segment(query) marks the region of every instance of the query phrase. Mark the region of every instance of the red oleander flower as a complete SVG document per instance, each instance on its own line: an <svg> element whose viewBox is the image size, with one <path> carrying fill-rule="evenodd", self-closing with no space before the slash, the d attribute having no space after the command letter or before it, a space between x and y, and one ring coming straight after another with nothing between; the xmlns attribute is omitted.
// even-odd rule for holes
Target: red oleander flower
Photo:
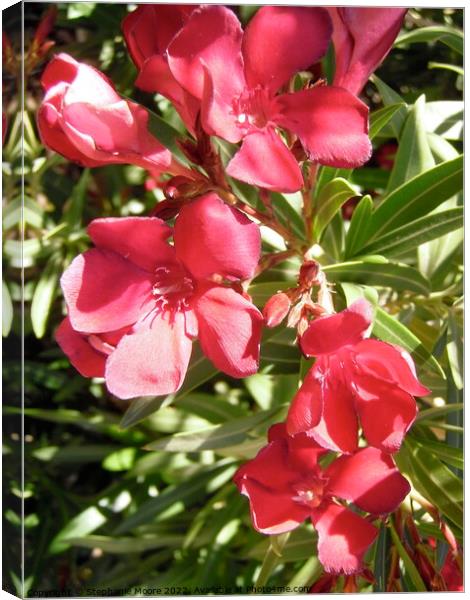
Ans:
<svg viewBox="0 0 470 600"><path fill-rule="evenodd" d="M358 446L358 430L359 424L368 443L386 452L394 452L398 450L406 433L414 421L417 411L415 396L427 395L430 391L417 380L413 362L409 354L401 348L381 341L365 338L372 321L372 308L366 300L358 300L342 312L316 319L312 322L300 341L303 353L307 356L316 356L317 360L305 378L290 407L287 419L287 429L290 434L306 432L325 448L346 453L354 453Z"/></svg>
<svg viewBox="0 0 470 600"><path fill-rule="evenodd" d="M333 85L342 87L357 95L361 92L369 77L384 59L390 50L400 30L407 8L334 7L328 7L333 24L333 41L335 49L335 73Z"/></svg>
<svg viewBox="0 0 470 600"><path fill-rule="evenodd" d="M140 71L135 84L143 90L149 92L157 92L168 98L173 104L190 131L194 131L197 116L200 106L200 101L193 96L180 85L171 72L168 63L166 51L170 42L186 22L193 11L198 6L182 5L148 4L140 5L123 20L122 28L126 43L133 61Z"/></svg>
<svg viewBox="0 0 470 600"><path fill-rule="evenodd" d="M368 136L368 109L364 104L343 88L319 85L293 93L284 93L284 88L293 75L317 62L326 52L331 36L332 26L327 11L321 8L265 6L256 13L244 33L234 13L224 6L201 6L192 12L168 45L166 54L169 70L180 86L201 102L201 123L206 132L234 143L242 141L242 146L227 166L227 173L235 178L272 190L295 192L303 186L303 177L297 160L278 131L284 129L298 137L311 160L336 167L357 167L370 158L371 146Z"/></svg>
<svg viewBox="0 0 470 600"><path fill-rule="evenodd" d="M318 550L319 558L327 572L351 574L363 570L363 556L378 534L377 528L368 520L339 503L337 499L353 503L359 509L373 515L384 515L395 510L409 492L410 487L407 481L398 471L390 455L372 447L362 448L351 455L337 458L326 468L320 467L319 460L327 451L305 434L287 435L284 423L272 426L268 435L269 444L259 452L255 458L239 468L233 478L241 493L249 498L252 522L256 530L262 533L277 534L290 531L309 518L318 532Z"/></svg>
<svg viewBox="0 0 470 600"><path fill-rule="evenodd" d="M57 341L79 371L85 375L103 375L110 392L123 399L139 396L168 394L177 391L183 382L190 357L193 339L198 338L203 351L218 369L234 377L244 377L255 373L258 368L262 315L248 299L229 285L253 276L260 254L260 235L258 227L239 211L225 204L212 192L182 207L172 231L161 219L140 217L95 219L88 227L88 233L95 244L94 248L75 258L62 276L61 283L68 310L68 318L58 330ZM174 246L167 242L173 232Z"/></svg>
<svg viewBox="0 0 470 600"><path fill-rule="evenodd" d="M146 169L156 176L163 171L178 174L184 174L189 172L173 158L171 154L147 129L149 114L143 107L120 97L107 77L96 69L86 64L77 62L67 54L62 53L55 56L48 64L40 80L46 93L38 112L38 128L44 144L48 147L69 159L89 167L120 163L134 164Z"/></svg>

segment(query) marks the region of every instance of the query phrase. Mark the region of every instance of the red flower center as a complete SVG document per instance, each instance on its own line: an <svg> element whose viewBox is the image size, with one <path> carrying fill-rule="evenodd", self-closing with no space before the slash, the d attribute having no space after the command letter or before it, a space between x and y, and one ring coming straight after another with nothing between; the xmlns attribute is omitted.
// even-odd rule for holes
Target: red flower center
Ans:
<svg viewBox="0 0 470 600"><path fill-rule="evenodd" d="M259 85L254 88L245 90L239 97L233 100L233 111L238 125L242 130L247 131L253 128L262 128L266 126L269 120L270 108L270 100L267 91Z"/></svg>
<svg viewBox="0 0 470 600"><path fill-rule="evenodd" d="M291 498L296 502L306 505L311 508L316 508L323 502L323 492L327 482L327 479L321 475L317 476L312 476L292 485L295 495Z"/></svg>
<svg viewBox="0 0 470 600"><path fill-rule="evenodd" d="M156 301L157 307L162 310L179 311L183 311L189 308L189 300L194 291L194 284L192 279L182 265L176 264L158 267L155 272L155 281L152 288L152 293Z"/></svg>

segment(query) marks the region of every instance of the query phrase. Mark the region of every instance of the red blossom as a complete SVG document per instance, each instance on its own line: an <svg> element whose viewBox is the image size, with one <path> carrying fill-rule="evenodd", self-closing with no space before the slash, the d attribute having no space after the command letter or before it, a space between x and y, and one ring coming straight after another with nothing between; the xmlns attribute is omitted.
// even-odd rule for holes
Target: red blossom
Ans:
<svg viewBox="0 0 470 600"><path fill-rule="evenodd" d="M278 424L270 428L268 436L269 444L260 451L255 458L239 468L233 479L241 492L249 498L253 525L257 531L269 534L277 534L291 531L309 517L318 533L318 550L319 558L327 572L351 574L362 571L364 554L377 537L378 530L371 522L336 501L347 501L373 516L386 514L395 510L409 492L410 487L407 481L398 471L390 455L372 447L362 448L351 455L339 457L323 470L318 459L327 452L310 437L303 433L293 436L288 435L284 424Z"/></svg>
<svg viewBox="0 0 470 600"><path fill-rule="evenodd" d="M148 4L139 6L123 20L122 28L126 43L132 58L139 71L136 85L144 91L157 92L168 98L175 106L189 130L193 132L200 106L200 102L180 85L173 75L168 65L167 54L168 45L188 19L192 12L197 6L182 5Z"/></svg>
<svg viewBox="0 0 470 600"><path fill-rule="evenodd" d="M333 41L335 49L335 74L333 84L345 88L355 95L359 94L370 76L381 63L390 50L400 30L407 8L334 7L328 7L333 24Z"/></svg>
<svg viewBox="0 0 470 600"><path fill-rule="evenodd" d="M76 368L86 376L104 375L109 391L122 399L138 396L169 394L178 390L184 379L191 353L192 340L198 337L203 351L218 369L234 377L244 377L255 373L258 368L260 338L263 318L254 305L231 287L217 282L224 278L232 282L252 277L260 256L260 235L258 227L239 211L226 205L213 193L201 197L183 207L177 217L173 232L161 219L140 217L95 219L87 230L96 247L75 258L62 277L61 283L68 310L68 318L58 330L57 340ZM174 246L166 242L173 233Z"/></svg>
<svg viewBox="0 0 470 600"><path fill-rule="evenodd" d="M62 53L57 55L50 61L43 74L41 81L46 93L38 112L38 125L43 144L69 159L89 167L120 163L137 165L150 171L155 177L163 171L178 174L190 173L174 159L169 151L154 138L147 129L149 116L147 111L140 105L126 100L119 96L106 76L96 69L86 64L77 62L67 54Z"/></svg>
<svg viewBox="0 0 470 600"><path fill-rule="evenodd" d="M282 128L297 136L311 160L337 167L355 167L361 165L370 157L371 147L368 137L368 109L360 100L342 88L318 85L298 92L277 94L297 72L310 66L323 56L329 44L332 27L327 11L321 8L265 6L258 11L244 33L234 13L226 7L205 5L193 11L168 45L165 64L178 84L201 103L201 122L206 132L234 143L242 141L242 146L227 166L227 174L267 189L289 192L298 191L304 183L297 159L277 131Z"/></svg>
<svg viewBox="0 0 470 600"><path fill-rule="evenodd" d="M346 453L355 452L357 448L359 422L368 443L386 452L394 452L398 450L406 433L414 421L417 411L415 396L427 395L430 391L417 380L413 362L409 354L401 348L381 341L365 338L372 321L372 308L366 300L358 300L345 310L333 315L321 317L313 321L301 339L301 348L306 356L316 356L317 360L305 378L291 405L287 420L287 429L290 434L306 432L325 448Z"/></svg>

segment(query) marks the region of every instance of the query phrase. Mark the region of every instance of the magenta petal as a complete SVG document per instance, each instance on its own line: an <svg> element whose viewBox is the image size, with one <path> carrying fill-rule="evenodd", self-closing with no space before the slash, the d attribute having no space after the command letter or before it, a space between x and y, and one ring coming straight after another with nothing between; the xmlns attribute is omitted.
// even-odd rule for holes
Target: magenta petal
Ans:
<svg viewBox="0 0 470 600"><path fill-rule="evenodd" d="M204 88L201 109L201 119L204 130L210 135L216 135L232 143L237 143L242 139L243 135L242 131L237 122L233 107L233 98L224 94L221 94L214 84L213 78L206 65L204 65Z"/></svg>
<svg viewBox="0 0 470 600"><path fill-rule="evenodd" d="M259 227L238 210L226 205L214 192L200 197L182 208L175 222L174 235L176 254L195 278L204 279L216 274L229 278L244 279L252 277L260 257L261 241Z"/></svg>
<svg viewBox="0 0 470 600"><path fill-rule="evenodd" d="M362 165L371 157L372 147L368 135L368 107L349 92L339 87L319 86L310 89L282 95L276 99L278 114L275 118L276 123L298 136L310 159L324 165L342 168L354 168Z"/></svg>
<svg viewBox="0 0 470 600"><path fill-rule="evenodd" d="M355 513L341 506L332 503L328 503L313 511L312 516L312 521L318 533L318 551L319 559L327 572L350 574L363 570L363 555L375 540L378 534L377 528Z"/></svg>
<svg viewBox="0 0 470 600"><path fill-rule="evenodd" d="M334 24L333 39L335 48L336 66L334 81L334 85L342 87L354 94L359 94L370 76L383 60L391 48L400 30L407 8L393 8L342 7L340 8L328 8Z"/></svg>
<svg viewBox="0 0 470 600"><path fill-rule="evenodd" d="M80 333L74 330L71 325L68 316L61 323L56 331L55 338L62 350L67 356L72 364L83 377L103 377L105 369L106 355L97 351L88 343L86 334Z"/></svg>
<svg viewBox="0 0 470 600"><path fill-rule="evenodd" d="M192 348L192 343L185 333L185 324L184 313L177 313L171 314L151 314L133 328L131 332L123 337L106 363L106 384L110 392L120 398L125 399L141 396L155 396L168 394L176 392L182 385L187 370Z"/></svg>
<svg viewBox="0 0 470 600"><path fill-rule="evenodd" d="M404 437L416 418L417 406L414 397L391 384L368 376L361 376L356 374L352 383L357 395L356 407L362 426L365 437L370 445L387 452L396 452L400 447Z"/></svg>
<svg viewBox="0 0 470 600"><path fill-rule="evenodd" d="M127 217L123 218L108 218L96 219L88 226L87 231L97 248L111 250L119 254L142 269L153 272L157 266L174 261L174 249L166 242L172 232L169 226L158 218L146 217Z"/></svg>
<svg viewBox="0 0 470 600"><path fill-rule="evenodd" d="M231 10L222 6L206 5L194 11L184 26L178 33L168 47L168 62L171 70L177 81L195 97L202 100L204 85L204 75L203 66L206 65L213 78L215 87L224 98L231 99L242 91L245 86L242 64L241 49L242 30L239 21Z"/></svg>
<svg viewBox="0 0 470 600"><path fill-rule="evenodd" d="M307 432L317 425L320 419L323 408L323 401L321 380L322 374L313 366L307 374L300 388L296 394L290 405L286 421L287 431L291 436L301 432Z"/></svg>
<svg viewBox="0 0 470 600"><path fill-rule="evenodd" d="M272 127L262 130L255 130L244 138L241 148L232 159L228 165L226 171L230 176L245 182L271 190L288 193L298 191L303 185L302 173L293 154L273 129Z"/></svg>
<svg viewBox="0 0 470 600"><path fill-rule="evenodd" d="M370 339L359 342L354 349L354 356L361 373L373 376L379 379L390 382L398 386L404 391L415 396L424 396L429 394L430 390L421 384L418 380L415 374L412 360L408 353L402 349L381 341Z"/></svg>
<svg viewBox="0 0 470 600"><path fill-rule="evenodd" d="M199 292L195 299L193 307L198 319L199 327L199 340L203 351L216 367L227 374L239 378L257 373L259 362L260 342L263 319L258 309L241 295L230 288L214 285Z"/></svg>
<svg viewBox="0 0 470 600"><path fill-rule="evenodd" d="M152 276L114 252L107 250L92 249L75 258L62 276L61 284L68 309L71 323L74 329L91 333L99 333L113 331L136 322L141 315L145 314L151 301Z"/></svg>
<svg viewBox="0 0 470 600"><path fill-rule="evenodd" d="M373 447L367 447L350 456L343 456L334 461L325 471L325 475L329 478L328 487L328 493L354 503L364 511L374 514L386 514L394 511L410 491L410 486L408 482L399 472L392 458L388 455Z"/></svg>
<svg viewBox="0 0 470 600"><path fill-rule="evenodd" d="M301 338L301 347L304 354L308 356L316 356L336 352L345 346L359 343L365 336L368 328L372 322L373 314L372 306L365 299L359 299L353 303L346 309L336 314L315 319Z"/></svg>
<svg viewBox="0 0 470 600"><path fill-rule="evenodd" d="M250 88L259 85L269 87L274 93L296 73L316 63L326 53L332 32L331 20L326 10L322 8L292 7L285 6L267 6L260 8L250 22L243 37L243 53L246 77Z"/></svg>

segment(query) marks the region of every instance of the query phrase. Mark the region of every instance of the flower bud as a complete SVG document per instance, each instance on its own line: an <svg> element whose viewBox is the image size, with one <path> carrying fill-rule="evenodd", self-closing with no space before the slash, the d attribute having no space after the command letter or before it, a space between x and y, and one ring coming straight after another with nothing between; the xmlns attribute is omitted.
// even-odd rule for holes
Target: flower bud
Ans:
<svg viewBox="0 0 470 600"><path fill-rule="evenodd" d="M317 261L311 260L304 262L301 267L299 273L299 285L304 289L310 289L314 285L318 285L318 277L320 270L320 266Z"/></svg>
<svg viewBox="0 0 470 600"><path fill-rule="evenodd" d="M291 302L287 294L283 292L278 292L269 299L263 309L263 314L265 321L265 325L270 328L276 327L282 322L289 312L291 306Z"/></svg>

